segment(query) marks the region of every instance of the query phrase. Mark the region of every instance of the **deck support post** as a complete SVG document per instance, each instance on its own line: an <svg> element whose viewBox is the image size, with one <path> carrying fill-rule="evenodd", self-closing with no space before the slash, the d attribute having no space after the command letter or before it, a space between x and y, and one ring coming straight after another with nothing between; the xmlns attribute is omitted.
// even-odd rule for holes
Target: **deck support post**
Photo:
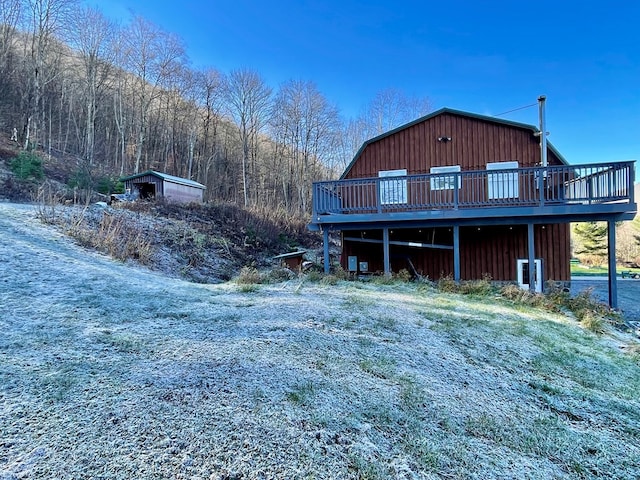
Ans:
<svg viewBox="0 0 640 480"><path fill-rule="evenodd" d="M460 229L459 225L453 225L453 244L454 278L455 282L460 282L461 278L460 265L460 253L459 230Z"/></svg>
<svg viewBox="0 0 640 480"><path fill-rule="evenodd" d="M612 308L618 308L617 295L616 261L616 240L615 221L611 220L608 220L608 279L609 301L609 306Z"/></svg>
<svg viewBox="0 0 640 480"><path fill-rule="evenodd" d="M527 223L528 231L528 273L529 291L533 294L535 291L536 284L535 265L535 246L534 227L534 223Z"/></svg>
<svg viewBox="0 0 640 480"><path fill-rule="evenodd" d="M384 272L385 276L389 276L391 273L390 263L389 244L389 229L384 227L383 232L383 250Z"/></svg>
<svg viewBox="0 0 640 480"><path fill-rule="evenodd" d="M329 244L329 231L326 227L323 231L323 235L324 265L324 273L329 275L330 271L330 267Z"/></svg>

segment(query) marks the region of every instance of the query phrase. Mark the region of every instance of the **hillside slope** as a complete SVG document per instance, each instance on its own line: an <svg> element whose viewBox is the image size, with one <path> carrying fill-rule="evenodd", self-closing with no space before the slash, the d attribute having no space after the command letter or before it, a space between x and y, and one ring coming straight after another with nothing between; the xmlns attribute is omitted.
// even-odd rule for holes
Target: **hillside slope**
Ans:
<svg viewBox="0 0 640 480"><path fill-rule="evenodd" d="M237 274L243 266L263 267L276 265L272 258L276 255L296 250L308 250L307 260L316 261L321 248L321 236L308 230L308 218L272 208L244 208L231 203L212 202L201 205L179 205L161 202L124 202L102 207L95 205L97 201L108 200L107 196L94 193L87 200L82 192L66 185L70 180L69 159L53 157L43 161L43 179L36 181L32 179L20 180L9 169L10 162L18 153L17 145L0 135L0 200L35 204L40 218L72 237L82 245L99 250L121 260L135 260L165 274L203 283L213 283L228 280Z"/></svg>
<svg viewBox="0 0 640 480"><path fill-rule="evenodd" d="M231 479L306 478L559 478L638 478L640 474L640 382L637 345L627 344L624 352L610 339L593 335L568 318L539 311L521 311L496 298L464 298L406 284L380 285L344 282L334 286L300 280L247 289L232 283L199 286L83 250L57 231L38 222L32 209L0 204L0 254L3 259L0 292L0 478L100 478L121 479L198 478Z"/></svg>

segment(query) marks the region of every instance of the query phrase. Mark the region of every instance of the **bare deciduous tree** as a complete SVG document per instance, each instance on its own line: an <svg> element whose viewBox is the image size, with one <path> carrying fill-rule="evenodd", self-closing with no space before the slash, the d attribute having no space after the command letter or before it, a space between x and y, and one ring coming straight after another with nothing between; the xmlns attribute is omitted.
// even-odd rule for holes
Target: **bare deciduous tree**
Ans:
<svg viewBox="0 0 640 480"><path fill-rule="evenodd" d="M17 116L15 112L16 97L15 93L18 79L16 73L19 64L17 50L16 46L18 37L18 28L20 25L23 8L22 0L0 0L0 91L4 92L0 98L0 111L6 114L0 117L0 126L4 128L9 127L12 132L16 125ZM18 142L16 129L16 137L11 136Z"/></svg>
<svg viewBox="0 0 640 480"><path fill-rule="evenodd" d="M287 206L291 206L290 188L296 188L296 207L303 212L307 210L311 194L311 184L315 179L323 174L334 155L339 126L339 119L337 109L329 104L313 82L297 81L291 81L283 83L276 96L272 121L272 133L280 148L279 155L285 157L284 171L280 172L282 176L283 195ZM288 171L289 177L285 177Z"/></svg>
<svg viewBox="0 0 640 480"><path fill-rule="evenodd" d="M214 164L219 164L218 133L223 105L223 76L216 69L210 68L200 72L197 76L196 83L200 91L200 94L198 102L201 107L201 115L203 142L202 143L202 159L198 170L199 174L198 176L199 180L205 183L209 182L210 173ZM211 180L217 183L230 181L227 177L227 172L223 170L222 164Z"/></svg>
<svg viewBox="0 0 640 480"><path fill-rule="evenodd" d="M56 49L56 35L60 35L69 23L69 15L77 0L27 0L28 8L28 17L31 33L31 40L29 56L31 76L29 86L26 117L23 129L24 133L24 149L29 148L32 137L37 145L39 138L39 130L43 130L45 124L46 112L42 101L44 89L54 78L59 66L59 53Z"/></svg>
<svg viewBox="0 0 640 480"><path fill-rule="evenodd" d="M76 11L72 19L69 40L70 45L76 49L81 57L84 81L84 99L85 111L83 157L90 167L93 163L95 144L95 125L98 106L97 100L102 91L113 68L115 59L113 41L118 32L117 24L107 19L98 9L91 7L85 7Z"/></svg>
<svg viewBox="0 0 640 480"><path fill-rule="evenodd" d="M366 114L370 129L370 133L375 136L386 132L426 114L431 108L430 101L427 99L406 96L403 92L397 89L390 88L378 92L369 105Z"/></svg>
<svg viewBox="0 0 640 480"><path fill-rule="evenodd" d="M400 90L390 88L377 93L361 115L354 119L347 121L343 138L342 149L346 158L343 163L347 164L366 140L384 133L427 114L431 109L431 103L428 98L412 97L407 96Z"/></svg>
<svg viewBox="0 0 640 480"><path fill-rule="evenodd" d="M153 102L158 98L162 89L177 72L186 59L183 43L178 37L162 30L157 26L141 17L136 16L126 30L124 37L125 43L126 66L134 76L133 92L137 108L136 126L135 173L139 172L145 144L147 124Z"/></svg>
<svg viewBox="0 0 640 480"><path fill-rule="evenodd" d="M365 140L428 112L428 100L407 97L396 89L379 92L362 115L342 125L336 106L331 105L312 82L295 80L282 83L273 102L271 89L258 72L243 68L224 75L214 69L195 71L189 68L182 40L140 17L134 17L122 30L95 8L73 8L79 0L0 0L0 111L0 126L11 128L22 120L24 148L46 146L72 154L61 157L81 159L72 171L113 177L145 168L162 168L168 173L196 179L207 186L207 198L254 205L285 206L291 211L307 211L310 207L312 181L337 175Z"/></svg>
<svg viewBox="0 0 640 480"><path fill-rule="evenodd" d="M6 74L7 61L16 39L17 28L20 23L23 9L21 0L0 0L0 72Z"/></svg>
<svg viewBox="0 0 640 480"><path fill-rule="evenodd" d="M224 91L229 112L238 125L240 132L240 138L242 146L242 175L244 202L245 207L249 205L249 198L250 178L255 172L255 161L257 154L259 134L266 122L269 111L271 99L271 90L257 72L247 69L233 70L226 78Z"/></svg>

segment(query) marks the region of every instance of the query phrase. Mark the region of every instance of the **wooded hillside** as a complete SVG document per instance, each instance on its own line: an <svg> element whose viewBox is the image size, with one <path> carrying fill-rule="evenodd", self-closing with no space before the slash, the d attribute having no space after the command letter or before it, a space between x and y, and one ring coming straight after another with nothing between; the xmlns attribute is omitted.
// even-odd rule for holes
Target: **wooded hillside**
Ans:
<svg viewBox="0 0 640 480"><path fill-rule="evenodd" d="M310 209L311 183L340 173L364 140L428 112L428 100L412 98L392 89L378 93L358 118L345 119L311 80L290 80L274 88L266 83L260 73L248 67L224 73L213 67L201 69L192 68L182 39L141 17L133 17L128 23L120 25L107 18L99 9L84 7L74 0L0 0L0 130L26 150L35 149L49 155L73 159L67 169L86 183L152 169L196 180L207 186L206 200L224 200L246 205L267 205L304 213Z"/></svg>

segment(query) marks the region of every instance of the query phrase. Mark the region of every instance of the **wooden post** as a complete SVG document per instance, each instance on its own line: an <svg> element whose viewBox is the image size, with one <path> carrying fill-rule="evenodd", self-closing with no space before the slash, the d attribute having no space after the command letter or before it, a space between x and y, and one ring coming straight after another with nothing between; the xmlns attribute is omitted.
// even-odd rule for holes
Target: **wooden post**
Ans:
<svg viewBox="0 0 640 480"><path fill-rule="evenodd" d="M329 246L329 231L326 227L323 231L323 238L324 260L324 273L329 275L330 271L330 267Z"/></svg>
<svg viewBox="0 0 640 480"><path fill-rule="evenodd" d="M459 225L454 225L453 230L453 245L454 267L454 280L459 283L461 278L460 265L460 253L459 230L460 229Z"/></svg>
<svg viewBox="0 0 640 480"><path fill-rule="evenodd" d="M615 221L609 219L608 224L608 261L609 305L612 308L618 308L617 295L616 261L616 242Z"/></svg>
<svg viewBox="0 0 640 480"><path fill-rule="evenodd" d="M389 229L384 227L383 232L383 248L384 270L384 274L388 276L391 274L390 264L389 243Z"/></svg>
<svg viewBox="0 0 640 480"><path fill-rule="evenodd" d="M529 277L529 288L530 292L534 293L535 291L535 252L534 227L533 223L528 223L528 255Z"/></svg>

